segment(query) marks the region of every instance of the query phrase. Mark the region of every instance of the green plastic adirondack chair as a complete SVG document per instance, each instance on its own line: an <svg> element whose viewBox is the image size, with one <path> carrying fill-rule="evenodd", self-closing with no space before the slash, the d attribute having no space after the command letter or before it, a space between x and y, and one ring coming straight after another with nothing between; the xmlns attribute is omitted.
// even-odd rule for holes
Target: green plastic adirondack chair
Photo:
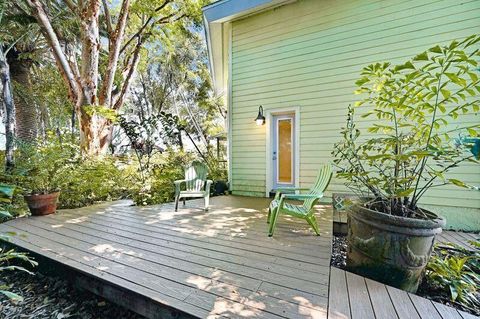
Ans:
<svg viewBox="0 0 480 319"><path fill-rule="evenodd" d="M319 235L319 231L316 219L314 215L314 207L320 198L323 197L323 193L329 184L332 176L332 168L330 164L326 164L320 169L315 183L310 189L300 188L295 188L277 189L275 197L269 207L267 222L269 225L269 236L273 236L274 231L278 217L281 213L293 216L298 218L305 219L314 230L317 235ZM304 194L282 194L282 191L304 191L308 189L308 193ZM295 205L287 202L287 200L303 200L303 205Z"/></svg>
<svg viewBox="0 0 480 319"><path fill-rule="evenodd" d="M210 193L210 188L213 180L207 180L208 171L208 167L203 163L199 161L194 161L185 171L185 178L182 180L178 180L174 182L175 186L175 211L179 210L178 209L178 203L181 198L185 206L185 198L205 198L205 210L208 210ZM184 189L182 191L182 185L185 185Z"/></svg>

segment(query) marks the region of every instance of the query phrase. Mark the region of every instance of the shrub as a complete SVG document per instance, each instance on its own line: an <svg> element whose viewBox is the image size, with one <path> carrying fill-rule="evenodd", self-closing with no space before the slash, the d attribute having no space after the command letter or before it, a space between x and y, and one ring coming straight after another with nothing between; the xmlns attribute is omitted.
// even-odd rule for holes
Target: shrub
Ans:
<svg viewBox="0 0 480 319"><path fill-rule="evenodd" d="M97 202L113 200L128 196L129 192L129 179L122 167L122 163L113 157L106 156L100 159L79 159L74 162L71 162L65 170L67 177L60 186L61 190L59 201L59 208L72 208L81 207L93 204Z"/></svg>
<svg viewBox="0 0 480 319"><path fill-rule="evenodd" d="M354 105L366 110L362 117L370 118L372 123L365 131L356 127L354 119L354 108L349 108L347 126L342 130L343 140L336 144L332 153L339 169L338 176L346 180L348 187L363 197L373 197L374 200L366 204L368 208L393 215L417 218L429 218L417 205L422 196L430 189L449 184L465 188L470 187L458 179L447 178L447 174L463 162L476 162L475 154L470 153L471 147L467 148L454 143L453 137L458 136L477 137L480 133L480 124L462 121L462 115L479 112L480 77L478 66L480 36L475 35L460 41L454 41L446 46L436 46L417 55L411 60L399 65L393 65L386 62L369 65L363 69L362 76L356 83L359 89L355 92L365 97Z"/></svg>
<svg viewBox="0 0 480 319"><path fill-rule="evenodd" d="M478 248L474 251L468 250L460 246L450 243L442 243L436 246L435 254L431 258L426 268L426 278L427 284L444 295L449 297L450 301L459 304L469 310L480 313L480 302L478 298L478 288L480 285L480 251ZM480 247L480 242L471 243L477 247Z"/></svg>
<svg viewBox="0 0 480 319"><path fill-rule="evenodd" d="M78 153L78 147L72 144L63 142L60 137L50 133L45 139L39 139L34 142L26 142L18 141L16 142L18 150L15 156L15 166L12 172L15 178L16 185L22 187L26 193L37 194L48 194L59 190L67 177L65 170L66 167Z"/></svg>
<svg viewBox="0 0 480 319"><path fill-rule="evenodd" d="M184 169L194 158L194 154L170 149L165 152L157 156L152 159L151 171L144 182L137 176L136 180L132 183L134 186L132 194L132 198L137 205L149 205L162 203L172 201L174 198L175 188L173 182L176 180L184 178Z"/></svg>
<svg viewBox="0 0 480 319"><path fill-rule="evenodd" d="M37 266L37 262L30 258L28 254L21 252L17 252L13 249L7 250L0 246L0 274L4 271L20 271L32 274L30 271L23 267L13 264L14 261L26 263L32 266ZM0 294L4 295L8 298L13 301L22 301L23 299L21 296L10 291L11 285L3 284L5 285L0 285ZM8 237L1 235L0 238L1 240L8 241Z"/></svg>

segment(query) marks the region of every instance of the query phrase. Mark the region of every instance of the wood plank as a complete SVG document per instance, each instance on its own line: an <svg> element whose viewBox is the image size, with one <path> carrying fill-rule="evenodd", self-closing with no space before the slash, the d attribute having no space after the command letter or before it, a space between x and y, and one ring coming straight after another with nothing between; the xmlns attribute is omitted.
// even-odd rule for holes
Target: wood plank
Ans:
<svg viewBox="0 0 480 319"><path fill-rule="evenodd" d="M134 219L126 220L119 218L111 218L99 215L87 221L96 224L106 225L116 229L129 230L144 233L151 233L152 236L164 238L179 243L187 243L191 245L214 246L218 249L229 250L234 249L238 251L246 251L257 254L264 255L280 255L285 258L293 259L313 263L319 262L323 258L304 253L299 253L292 251L286 251L279 247L275 248L267 248L259 246L254 246L235 241L224 241L206 234L202 235L200 234L196 235L190 231L186 231L174 230L170 227L165 227L153 225L146 225ZM317 248L323 252L329 251L329 248Z"/></svg>
<svg viewBox="0 0 480 319"><path fill-rule="evenodd" d="M133 234L146 236L188 246L202 248L233 254L240 256L251 256L257 259L267 259L273 256L283 256L281 258L297 260L314 264L326 265L325 257L315 257L298 254L292 252L288 253L270 249L265 249L253 247L237 242L225 242L214 238L203 236L196 236L191 234L165 229L159 230L148 226L135 224L135 222L125 222L112 220L106 220L96 219L89 220L88 227L95 228L102 228L106 227L113 230L122 230L130 232Z"/></svg>
<svg viewBox="0 0 480 319"><path fill-rule="evenodd" d="M261 219L257 218L253 219L252 217L247 221L226 220L218 218L211 218L207 221L194 220L195 215L191 216L184 216L180 219L174 219L164 220L160 213L156 216L145 217L138 213L132 214L132 211L128 212L112 211L102 216L105 218L112 216L123 221L132 221L132 219L139 219L144 220L146 225L151 225L166 229L172 229L181 230L195 234L207 234L206 229L208 233L224 240L236 240L247 243L255 246L259 245L259 240L267 247L278 249L297 247L299 252L307 251L309 246L322 247L329 248L331 244L329 238L324 231L324 236L311 236L309 232L310 242L304 238L299 239L298 235L294 236L285 237L283 231L280 236L269 238L265 235L268 224ZM261 232L252 231L256 224L261 226ZM253 237L241 236L242 234L257 235L257 237ZM302 227L308 229L308 225L301 224ZM290 231L296 228L286 228ZM293 241L289 238L298 239ZM244 216L242 219L249 218Z"/></svg>
<svg viewBox="0 0 480 319"><path fill-rule="evenodd" d="M180 215L174 215L169 211L157 211L135 210L135 218L142 218L147 220L146 224L165 225L173 225L177 227L187 226L195 226L204 227L206 224L214 226L215 234L222 236L226 235L230 236L239 230L251 234L256 234L261 239L269 239L265 242L272 242L271 238L267 238L266 233L268 225L265 221L266 213L261 213L261 217L254 213L245 211L236 211L234 216L221 212L218 217L215 211L210 210L208 216L203 212L194 211L189 204L186 209ZM297 242L301 243L300 247L305 247L306 241L298 237L298 226L307 232L305 234L310 236L312 233L308 225L304 221L286 216L284 218L289 218L286 223L280 223L277 229L286 231L280 236L272 237L277 242L282 242L283 238L288 238L288 245L290 246ZM108 210L109 215L113 215L125 218L132 217L132 208L119 208L121 209ZM327 237L319 236L321 237L313 237L317 246L319 242L328 246L331 244ZM325 231L322 227L330 227L324 223L320 223L319 228ZM316 214L317 218L321 219L327 212L320 214ZM241 237L242 239L251 240L249 237Z"/></svg>
<svg viewBox="0 0 480 319"><path fill-rule="evenodd" d="M414 306L422 319L442 319L432 302L431 300L409 293L408 295Z"/></svg>
<svg viewBox="0 0 480 319"><path fill-rule="evenodd" d="M212 261L209 266L213 267L216 265L230 272L240 275L245 275L250 276L253 278L262 278L262 280L271 282L278 285L283 285L295 289L303 290L311 288L313 290L322 295L326 295L326 289L321 288L322 285L314 284L304 279L299 279L295 277L289 277L302 272L294 272L290 269L290 276L284 275L282 278L267 269L271 266L266 265L267 270L263 271L258 269L252 269L250 268L247 260L245 265L240 265L236 266L232 263L223 262L217 259ZM126 240L127 245L134 246L141 249L147 249L151 245L150 251L156 252L160 252L160 247L155 247L155 242L143 242L137 245L136 243L139 239L133 240ZM100 238L105 238L104 231L91 232L87 236L100 236ZM184 259L190 258L191 262L196 262L199 260L194 255L188 254L184 254ZM82 234L74 235L77 230L69 230L68 234L72 235L78 238L82 239L83 235ZM44 229L58 232L58 228L54 229L46 228ZM75 225L76 228L85 227L80 225ZM205 259L201 260L201 264L205 264ZM325 283L328 279L328 277L324 277ZM166 251L164 255L168 255L169 251ZM321 284L323 282L319 279L314 279L320 281ZM175 256L175 252L173 252L173 256ZM67 224L65 227L69 227Z"/></svg>
<svg viewBox="0 0 480 319"><path fill-rule="evenodd" d="M385 285L367 278L365 279L375 316L376 319L391 319L398 318L396 312L389 295L386 289Z"/></svg>
<svg viewBox="0 0 480 319"><path fill-rule="evenodd" d="M437 310L443 319L462 319L462 317L459 312L455 309L439 303L437 302L433 302L434 305Z"/></svg>
<svg viewBox="0 0 480 319"><path fill-rule="evenodd" d="M238 301L242 301L248 296L249 292L244 290L231 287L227 289L216 289L219 287L229 287L226 285L217 285L216 281L210 280L205 281L202 277L191 277L192 282L182 277L178 278L179 273L172 273L172 280L160 276L165 275L162 268L146 262L139 262L135 257L123 258L114 252L100 252L93 250L91 255L83 250L77 251L77 248L62 243L68 242L68 238L62 237L57 238L51 234L46 238L41 236L33 235L33 226L29 230L27 241L33 241L30 243L36 243L62 254L68 254L69 257L78 261L85 260L94 260L95 267L102 269L109 273L120 275L124 278L136 282L140 282L145 286L157 289L172 297L176 296L179 300L184 301L197 290L208 290L204 292L213 296L211 297L220 302L227 300L233 310L244 309L241 311L249 311L257 317L262 318L276 318L277 316L271 313L263 314L265 308L269 308L269 305L256 305L260 308L253 308L247 305L243 305ZM196 304L200 307L214 313L225 311L225 309L210 308L210 305L204 304ZM80 249L84 249L80 242L76 241L73 244ZM38 230L34 231L40 234L42 232ZM174 268L169 270L173 272Z"/></svg>
<svg viewBox="0 0 480 319"><path fill-rule="evenodd" d="M41 255L66 265L72 267L76 270L85 274L89 274L100 280L106 280L107 281L137 292L155 300L159 303L172 307L199 317L204 317L208 315L208 311L197 306L183 303L177 298L168 295L161 291L151 289L141 284L143 278L139 278L139 280L131 281L110 273L101 268L92 267L84 262L73 259L67 255L56 252L51 249L46 249L37 243L32 243L18 236L11 236L10 239L11 243L29 251L41 254Z"/></svg>
<svg viewBox="0 0 480 319"><path fill-rule="evenodd" d="M358 319L375 318L374 312L372 307L367 288L364 278L355 274L346 271L346 279L348 292L349 296L351 315L352 319Z"/></svg>
<svg viewBox="0 0 480 319"><path fill-rule="evenodd" d="M480 318L480 317L476 316L466 312L459 310L457 310L459 314L460 314L463 319L476 319Z"/></svg>
<svg viewBox="0 0 480 319"><path fill-rule="evenodd" d="M159 248L152 244L146 243L142 243L136 244L136 241L119 241L114 237L105 236L102 232L97 232L98 237L93 234L85 235L69 229L65 231L60 228L52 229L50 228L40 227L47 231L51 231L68 236L81 242L86 242L94 245L109 242L108 238L115 241L110 245L124 254L130 254L139 258L176 268L202 276L206 276L217 281L223 281L228 284L233 284L246 289L255 290L271 295L280 289L283 288L283 298L290 298L295 302L294 297L300 297L316 302L322 302L326 304L326 300L319 295L315 295L301 291L278 286L278 284L289 286L287 278L278 279L279 277L266 272L261 272L256 269L252 269L246 266L238 267L231 263L222 262L218 260L209 260L204 259L199 261L191 255L185 254L184 259L180 260L175 259L175 251L171 249L171 258L168 253L163 254L159 254ZM274 277L277 284L272 284L270 291L259 289L260 280L267 280ZM41 223L36 221L37 226ZM125 245L118 242L125 242ZM326 291L321 295L326 295ZM78 227L81 225L74 225Z"/></svg>
<svg viewBox="0 0 480 319"><path fill-rule="evenodd" d="M329 292L328 313L328 318L333 319L350 319L351 317L350 306L347 288L346 277L345 271L335 267L331 267L330 276Z"/></svg>
<svg viewBox="0 0 480 319"><path fill-rule="evenodd" d="M468 249L469 248L467 243L459 238L452 233L454 232L446 231L441 233L443 234L443 236L447 241Z"/></svg>
<svg viewBox="0 0 480 319"><path fill-rule="evenodd" d="M395 308L397 314L400 319L421 319L408 295L408 293L399 289L388 286L386 286L388 293L393 304Z"/></svg>

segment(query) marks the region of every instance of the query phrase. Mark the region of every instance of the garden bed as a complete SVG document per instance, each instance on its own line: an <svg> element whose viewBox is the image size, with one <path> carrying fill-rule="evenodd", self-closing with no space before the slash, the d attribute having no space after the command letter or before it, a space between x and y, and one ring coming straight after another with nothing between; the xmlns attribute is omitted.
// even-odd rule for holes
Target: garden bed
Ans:
<svg viewBox="0 0 480 319"><path fill-rule="evenodd" d="M77 289L67 281L61 278L45 276L39 273L32 275L20 272L12 273L4 272L0 280L0 285L5 284L13 284L11 291L21 296L25 299L20 302L13 302L0 295L0 318L21 319L25 319L29 318L36 319L56 319L71 318L94 319L109 319L113 318L132 319L141 319L143 317L115 304L109 302L91 293Z"/></svg>
<svg viewBox="0 0 480 319"><path fill-rule="evenodd" d="M480 316L480 309L473 309L465 307L458 303L451 301L449 293L439 289L430 284L425 278L420 285L416 294L420 296L455 308L464 311L468 312L477 316ZM340 235L334 235L332 239L332 251L331 266L333 266L346 270L347 237ZM444 258L446 251L449 256L454 256L454 251L450 252L444 248L440 248L437 246L432 255L443 256ZM478 300L480 300L480 294L477 290L476 295ZM478 272L477 276L480 276Z"/></svg>

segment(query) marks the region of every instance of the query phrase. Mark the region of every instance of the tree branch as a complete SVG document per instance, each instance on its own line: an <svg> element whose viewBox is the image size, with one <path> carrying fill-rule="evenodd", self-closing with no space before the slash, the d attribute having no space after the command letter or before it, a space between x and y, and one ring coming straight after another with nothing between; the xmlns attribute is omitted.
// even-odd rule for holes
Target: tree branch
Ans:
<svg viewBox="0 0 480 319"><path fill-rule="evenodd" d="M122 87L116 102L114 104L112 108L116 110L120 108L123 104L126 93L128 90L130 83L132 77L135 71L138 64L140 55L140 51L142 47L143 41L144 40L140 37L138 40L130 62L126 69L127 73Z"/></svg>
<svg viewBox="0 0 480 319"><path fill-rule="evenodd" d="M106 0L102 0L104 12L105 18L106 19L107 31L109 38L112 36L112 32L113 32L111 16L109 10L108 5Z"/></svg>
<svg viewBox="0 0 480 319"><path fill-rule="evenodd" d="M128 17L129 11L130 0L123 0L118 22L117 23L115 30L110 36L109 43L109 51L108 64L101 92L100 93L100 104L111 106L111 97L114 77L117 69L119 56L120 54L120 49L124 34ZM104 2L107 0L103 0Z"/></svg>
<svg viewBox="0 0 480 319"><path fill-rule="evenodd" d="M61 74L68 87L71 100L76 103L78 99L80 91L80 88L77 83L73 72L63 51L57 36L43 7L39 0L27 0L27 4L32 8L33 14L38 22L46 40L52 51Z"/></svg>
<svg viewBox="0 0 480 319"><path fill-rule="evenodd" d="M77 5L71 0L64 0L65 3L74 14L77 14Z"/></svg>
<svg viewBox="0 0 480 319"><path fill-rule="evenodd" d="M136 38L140 36L148 26L150 23L154 18L153 16L150 16L147 20L140 28L123 46L120 51L120 54L124 52L125 50L135 39ZM154 10L155 12L159 12L160 11L168 5L169 3L173 1L174 0L165 0L165 2ZM169 16L173 16L176 14L173 14ZM155 24L154 22L152 25Z"/></svg>

